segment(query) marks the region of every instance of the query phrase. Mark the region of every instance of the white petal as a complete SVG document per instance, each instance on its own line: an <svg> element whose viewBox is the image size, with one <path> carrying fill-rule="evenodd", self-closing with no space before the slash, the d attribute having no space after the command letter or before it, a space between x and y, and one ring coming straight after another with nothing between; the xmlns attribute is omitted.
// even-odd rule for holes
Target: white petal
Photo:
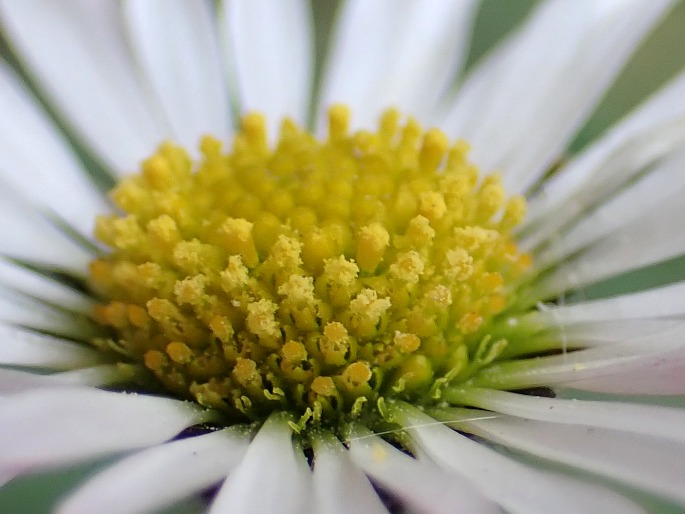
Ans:
<svg viewBox="0 0 685 514"><path fill-rule="evenodd" d="M685 313L679 305L682 301L673 294L682 294L682 287L678 284L639 293L605 299L558 306L547 306L539 304L540 309L521 316L518 320L523 326L531 327L525 341L508 349L507 356L526 355L538 349L561 350L608 347L611 356L617 356L610 348L627 350L622 355L637 355L667 351L683 347L680 342L685 335ZM603 358L602 354L597 354L596 358Z"/></svg>
<svg viewBox="0 0 685 514"><path fill-rule="evenodd" d="M204 0L190 0L179 2L169 2L164 0L142 1L128 1L124 5L124 14L128 32L133 43L133 49L150 84L161 104L179 142L189 149L197 148L201 135L209 134L225 140L229 135L230 116L223 64L220 57L217 33L210 4Z"/></svg>
<svg viewBox="0 0 685 514"><path fill-rule="evenodd" d="M71 463L122 451L141 448L161 443L174 436L187 427L202 421L204 416L194 405L174 400L151 396L109 392L88 388L60 388L53 390L33 390L0 399L0 474L10 473L15 476L32 471Z"/></svg>
<svg viewBox="0 0 685 514"><path fill-rule="evenodd" d="M303 0L281 0L274 2L267 0L251 0L247 2L235 2L223 0L220 9L220 16L227 48L234 61L227 64L235 69L235 79L239 96L240 112L257 111L264 113L268 118L272 135L284 116L290 117L300 124L306 124L311 94L313 71L313 30L309 3Z"/></svg>
<svg viewBox="0 0 685 514"><path fill-rule="evenodd" d="M51 268L61 268L78 276L82 275L92 257L90 253L76 243L63 231L45 216L34 208L20 199L16 193L0 179L0 256L6 256L39 264Z"/></svg>
<svg viewBox="0 0 685 514"><path fill-rule="evenodd" d="M674 198L680 199L685 191L685 175L681 172L685 164L685 147L669 156L645 177L630 185L616 196L603 204L597 209L586 214L572 228L564 229L563 236L554 239L541 251L536 249L535 266L542 269L561 261L606 237L633 224L650 215L654 209L666 202L679 203Z"/></svg>
<svg viewBox="0 0 685 514"><path fill-rule="evenodd" d="M466 138L473 146L472 160L486 170L504 169L504 181L510 191L524 192L555 160L595 106L642 38L655 24L671 4L668 0L651 2L636 0L618 0L610 2L544 2L517 37L512 38L502 53L495 53L496 65L484 64L491 72L474 74L475 84L466 83L465 88L486 90L481 98L487 99L475 111L463 103L471 100L468 94L463 100L458 97L444 125L451 133Z"/></svg>
<svg viewBox="0 0 685 514"><path fill-rule="evenodd" d="M634 338L641 338L667 332L676 329L683 324L683 320L667 318L656 319L652 318L643 318L623 319L617 318L617 320L582 323L564 326L564 337L573 339L579 343L578 348L632 340Z"/></svg>
<svg viewBox="0 0 685 514"><path fill-rule="evenodd" d="M83 235L90 236L96 215L107 212L109 208L104 198L87 178L85 172L68 149L68 144L58 133L56 128L43 114L33 98L5 65L0 62L0 111L7 122L0 124L0 151L2 158L0 165L0 178L9 184L27 200L45 210L56 214Z"/></svg>
<svg viewBox="0 0 685 514"><path fill-rule="evenodd" d="M683 187L681 191L675 190L672 195L653 206L636 219L606 235L561 264L556 265L552 271L533 283L532 293L542 300L554 297L565 291L580 288L606 278L685 254L685 233L679 223L673 221L682 219L685 214L685 205L682 200ZM552 245L549 260L553 262L556 257Z"/></svg>
<svg viewBox="0 0 685 514"><path fill-rule="evenodd" d="M102 354L85 346L50 336L40 334L0 322L0 364L7 365L24 366L64 370L90 366L103 362Z"/></svg>
<svg viewBox="0 0 685 514"><path fill-rule="evenodd" d="M674 444L670 442L618 431L561 424L553 424L503 416L498 418L480 420L465 423L466 429L497 443L523 450L539 456L616 479L656 494L665 495L685 504L685 490L682 485L685 474L685 446ZM662 421L658 418L652 418L651 422L657 424Z"/></svg>
<svg viewBox="0 0 685 514"><path fill-rule="evenodd" d="M582 251L568 261L558 265L553 271L545 275L533 285L532 292L539 300L555 297L562 292L582 287L616 275L685 254L685 232L681 224L674 220L681 220L685 215L685 204L682 200L682 194L674 194L649 210L637 220L613 232Z"/></svg>
<svg viewBox="0 0 685 514"><path fill-rule="evenodd" d="M56 281L0 258L0 284L4 285L21 293L54 305L66 310L87 314L92 313L93 301L85 295Z"/></svg>
<svg viewBox="0 0 685 514"><path fill-rule="evenodd" d="M20 2L3 0L0 4L3 24L28 67L35 75L40 86L70 121L83 139L117 172L132 172L142 158L149 154L168 134L166 127L155 116L150 98L146 95L124 37L118 3L105 0L68 0L57 2L50 0L25 0Z"/></svg>
<svg viewBox="0 0 685 514"><path fill-rule="evenodd" d="M31 389L44 389L56 387L72 387L76 386L83 387L89 386L98 387L114 384L131 375L123 368L116 365L102 365L89 368L79 369L71 371L46 375L27 372L10 369L0 368L0 394L17 393Z"/></svg>
<svg viewBox="0 0 685 514"><path fill-rule="evenodd" d="M381 112L390 107L399 107L405 114L417 117L421 122L430 122L433 108L461 66L466 50L470 26L477 2L470 0L453 1L443 0L428 3L417 0L384 0L380 1L350 0L343 6L336 29L324 76L320 106L322 111L334 103L345 103L352 109L354 126L369 128L375 126Z"/></svg>
<svg viewBox="0 0 685 514"><path fill-rule="evenodd" d="M295 451L292 441L292 432L286 421L277 417L271 417L263 426L250 444L245 457L222 487L211 507L210 514L216 514L228 512L261 514L267 512L272 512L300 514L306 511L311 492L311 475L303 454Z"/></svg>
<svg viewBox="0 0 685 514"><path fill-rule="evenodd" d="M552 306L521 316L520 321L532 327L538 327L539 331L531 333L520 347L515 345L507 350L509 356L530 354L531 349L544 348L549 350L580 349L646 340L651 345L657 342L656 347L645 348L641 351L632 352L638 354L664 350L663 342L684 333L684 316L680 314L667 317L640 317L638 312L629 311L623 319L618 315L612 317L612 308L601 311L602 300L597 302L601 307L596 320L595 314L591 311L594 301L589 302L557 307ZM604 314L608 319L601 319ZM630 344L634 348L636 344Z"/></svg>
<svg viewBox="0 0 685 514"><path fill-rule="evenodd" d="M21 392L31 389L44 388L51 385L49 375L36 374L12 369L0 368L0 396Z"/></svg>
<svg viewBox="0 0 685 514"><path fill-rule="evenodd" d="M135 454L106 469L92 478L64 501L55 512L62 514L90 514L94 512L115 512L119 514L130 514L156 511L222 481L231 469L240 461L247 447L247 440L235 431L224 430L168 443Z"/></svg>
<svg viewBox="0 0 685 514"><path fill-rule="evenodd" d="M357 512L382 514L388 512L366 477L362 472L350 459L348 452L332 434L325 434L314 437L314 452L315 456L313 478L314 496L316 503L315 512L325 514L345 514L352 511Z"/></svg>
<svg viewBox="0 0 685 514"><path fill-rule="evenodd" d="M532 513L559 513L636 512L636 507L624 498L610 491L557 474L534 470L510 459L441 425L435 424L433 419L406 405L393 411L402 425L409 428L408 435L441 465L465 477L487 496L500 504L508 511Z"/></svg>
<svg viewBox="0 0 685 514"><path fill-rule="evenodd" d="M631 341L594 350L600 359L615 348L621 349L624 353L632 352L636 355L631 359L623 359L623 365L610 365L602 369L588 372L570 373L551 373L552 380L560 386L602 392L633 395L674 395L685 394L685 346L682 342L685 334L681 321L680 325L662 332L637 337Z"/></svg>
<svg viewBox="0 0 685 514"><path fill-rule="evenodd" d="M531 340L538 338L547 342L556 339L559 343L558 349L562 349L566 343L575 348L602 346L614 343L621 343L619 347L628 350L635 355L676 349L684 346L680 343L685 335L685 304L682 299L685 294L685 283L677 283L636 293L598 300L558 306L545 306L541 310L527 314L522 319L523 323L546 328L531 336Z"/></svg>
<svg viewBox="0 0 685 514"><path fill-rule="evenodd" d="M642 319L654 317L679 316L685 314L685 281L638 292L609 298L556 307L552 305L536 315L543 320L554 320L563 325L586 322L612 320Z"/></svg>
<svg viewBox="0 0 685 514"><path fill-rule="evenodd" d="M352 438L350 442L350 457L359 466L376 482L404 501L414 511L427 514L451 514L455 512L476 512L484 514L501 512L500 508L475 491L471 485L461 477L445 472L426 459L417 459L411 458L377 436L365 436L357 438Z"/></svg>
<svg viewBox="0 0 685 514"><path fill-rule="evenodd" d="M681 101L685 93L685 72L663 88L593 145L588 148L545 183L543 189L531 201L524 231L526 236L521 244L528 250L549 239L557 237L561 228L575 218L589 211L596 205L600 204L620 187L634 179L637 175L681 145L685 140L685 107Z"/></svg>
<svg viewBox="0 0 685 514"><path fill-rule="evenodd" d="M618 430L655 437L665 438L685 443L685 410L658 406L600 401L588 401L538 397L508 392L475 388L469 388L449 398L449 401L457 401L463 404L514 416L557 423L567 423Z"/></svg>
<svg viewBox="0 0 685 514"><path fill-rule="evenodd" d="M560 384L576 389L606 393L630 395L685 395L685 356L681 352L678 356L669 356L662 359L653 359L623 367L609 374L579 380L575 380Z"/></svg>
<svg viewBox="0 0 685 514"><path fill-rule="evenodd" d="M668 337L663 340L657 339L653 348L640 341L614 344L565 354L495 364L479 373L474 379L474 385L507 389L520 389L539 386L548 386L610 375L619 372L624 372L667 363L672 359L680 360L685 352L681 337L675 339ZM644 393L648 394L648 385ZM678 332L683 333L682 329Z"/></svg>
<svg viewBox="0 0 685 514"><path fill-rule="evenodd" d="M86 340L95 335L92 324L83 314L73 313L50 306L40 301L8 289L0 284L0 322L4 325L14 325L47 332L66 337L81 340Z"/></svg>

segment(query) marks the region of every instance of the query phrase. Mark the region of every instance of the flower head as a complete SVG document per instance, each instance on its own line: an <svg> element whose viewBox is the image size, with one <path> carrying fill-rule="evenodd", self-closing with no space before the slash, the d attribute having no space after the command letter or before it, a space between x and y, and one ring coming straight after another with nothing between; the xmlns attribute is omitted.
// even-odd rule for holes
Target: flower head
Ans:
<svg viewBox="0 0 685 514"><path fill-rule="evenodd" d="M460 383L497 358L509 340L492 338L496 317L513 304L512 291L531 260L518 252L509 232L523 217L525 202L518 196L506 202L498 176L479 178L462 142L450 147L444 134L434 129L424 133L413 119L400 126L397 112L387 111L376 132L348 133L349 111L337 105L330 110L329 135L322 144L286 119L273 151L268 150L265 121L254 114L244 117L230 153L222 153L220 141L207 138L202 142L202 157L196 167L183 149L167 144L143 163L141 174L122 181L110 195L122 214L98 218L96 236L113 251L91 263L91 286L104 300L94 308L95 319L111 330L111 337L95 340L98 347L109 348L133 363L142 362L171 391L207 407L262 422L272 413L285 410L301 420L297 430L322 423L340 431L344 422L363 417L376 426L383 421L376 403L396 396L422 405L439 399L443 385Z"/></svg>
<svg viewBox="0 0 685 514"><path fill-rule="evenodd" d="M542 2L520 29L472 70L455 93L448 88L462 59L475 3L450 1L430 3L352 0L342 5L319 88L313 88L310 11L308 2L157 2L9 0L0 2L0 18L17 55L68 129L66 138L9 68L0 67L0 99L14 116L0 123L0 183L0 307L0 480L7 481L27 473L128 452L59 501L58 512L146 512L195 496L212 512L383 512L397 504L411 511L640 512L641 505L604 486L548 469L552 460L683 504L685 411L604 396L582 401L577 390L646 395L683 394L683 283L592 301L572 294L607 278L685 253L681 227L685 125L685 76L679 76L590 147L562 162L560 155L637 44L672 4L665 1ZM497 451L502 447L546 460L537 466ZM76 76L63 63L67 54L79 65ZM115 183L106 198L96 183ZM78 159L86 154L93 164L85 169Z"/></svg>

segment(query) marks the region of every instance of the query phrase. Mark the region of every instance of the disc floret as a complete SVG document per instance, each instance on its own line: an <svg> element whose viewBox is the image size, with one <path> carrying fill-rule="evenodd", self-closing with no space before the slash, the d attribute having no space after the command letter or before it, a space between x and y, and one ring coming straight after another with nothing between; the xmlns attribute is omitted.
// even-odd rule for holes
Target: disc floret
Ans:
<svg viewBox="0 0 685 514"><path fill-rule="evenodd" d="M386 111L376 132L349 132L349 110L338 105L329 112L329 136L322 142L286 119L277 142L270 150L264 119L258 114L246 115L228 153L215 138L203 138L200 158L196 164L183 149L168 143L143 163L141 174L123 180L110 195L121 214L99 217L95 234L112 252L91 264L92 286L103 299L94 312L97 320L111 331L111 337L96 342L133 361L140 361L173 393L210 407L261 420L275 410L287 410L307 420L332 423L374 408L380 398L398 397L422 403L439 397L441 385L465 380L497 357L507 342L493 339L486 334L489 323L511 303L511 287L528 264L529 257L518 252L509 232L522 220L526 203L519 196L507 200L497 175L479 179L477 167L468 162L466 143L449 144L445 134L433 128L424 132L412 118L401 125L397 111Z"/></svg>

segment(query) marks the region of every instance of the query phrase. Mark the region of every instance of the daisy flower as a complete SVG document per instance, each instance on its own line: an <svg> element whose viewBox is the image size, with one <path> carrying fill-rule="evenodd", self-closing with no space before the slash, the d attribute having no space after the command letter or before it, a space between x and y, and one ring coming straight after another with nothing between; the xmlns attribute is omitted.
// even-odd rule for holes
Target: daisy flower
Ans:
<svg viewBox="0 0 685 514"><path fill-rule="evenodd" d="M476 1L349 0L340 6L322 66L315 65L312 12L305 1L1 0L0 18L7 40L43 102L6 63L0 71L0 482L81 462L104 462L54 507L58 513L157 511L189 498L200 498L209 512L644 512L635 490L685 506L685 411L649 399L685 393L685 282L589 301L576 293L593 284L685 254L683 191L685 187L685 73L677 77L580 153L564 157L570 143L640 42L675 3L667 0L546 1L467 74L460 74L476 9Z"/></svg>

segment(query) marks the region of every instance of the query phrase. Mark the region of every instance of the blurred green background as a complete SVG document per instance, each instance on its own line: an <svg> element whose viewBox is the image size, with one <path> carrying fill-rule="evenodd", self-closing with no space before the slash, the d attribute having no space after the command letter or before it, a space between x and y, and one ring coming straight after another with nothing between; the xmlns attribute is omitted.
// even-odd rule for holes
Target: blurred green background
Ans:
<svg viewBox="0 0 685 514"><path fill-rule="evenodd" d="M610 125L685 66L685 1L681 0L673 11L639 49L595 113L573 143L572 148L578 149L599 135ZM0 514L46 514L58 498L90 473L107 463L100 462L76 467L54 473L45 473L15 480L0 490ZM472 66L534 7L536 0L484 0L478 14L467 66ZM685 277L685 259L680 258L639 273L633 273L585 291L583 296L590 297L600 294L624 292ZM317 20L317 37L321 43L326 40L338 1L312 0ZM680 508L644 495L637 495L638 499L655 512L683 512ZM176 507L165 512L177 514L199 512L201 505L191 502ZM7 56L7 49L0 42L0 54ZM323 56L323 45L319 44L319 59ZM549 464L538 462L540 466L552 468Z"/></svg>

